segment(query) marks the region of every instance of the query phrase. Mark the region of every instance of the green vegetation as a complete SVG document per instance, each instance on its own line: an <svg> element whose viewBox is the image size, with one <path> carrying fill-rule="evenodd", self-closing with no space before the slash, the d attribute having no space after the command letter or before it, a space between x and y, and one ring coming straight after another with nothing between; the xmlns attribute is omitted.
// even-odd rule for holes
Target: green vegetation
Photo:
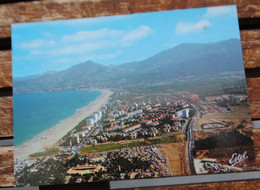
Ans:
<svg viewBox="0 0 260 190"><path fill-rule="evenodd" d="M112 159L108 165L107 166L107 170L109 173L113 173L113 176L117 176L119 178L121 172L128 173L137 169L141 169L146 170L150 168L150 163L147 161L145 161L137 157L134 157L131 161L126 158L114 155L116 158ZM129 179L129 177L127 175L125 179Z"/></svg>
<svg viewBox="0 0 260 190"><path fill-rule="evenodd" d="M144 85L146 86L171 82L184 90L185 86L184 82L188 80L195 81L200 78L202 83L196 83L200 86L186 86L198 91L196 92L208 93L207 88L208 86L210 92L216 95L214 92L218 92L218 87L215 91L214 85L217 84L220 88L222 83L211 83L212 79L222 78L227 83L235 79L244 79L243 66L243 60L241 54L240 40L234 39L225 41L208 44L183 44L158 53L142 61L131 62L114 66L105 66L101 64L90 61L75 65L69 69L37 76L32 78L30 77L19 79L15 78L15 93L22 93L43 92L69 90L95 87L104 88L116 88L139 85ZM234 89L230 90L237 92L246 90L241 88L235 89L237 85L234 85ZM154 91L148 88L149 93ZM209 83L205 88L204 83ZM199 91L204 88L207 91ZM225 89L228 91L229 87Z"/></svg>
<svg viewBox="0 0 260 190"><path fill-rule="evenodd" d="M243 135L239 133L236 129L232 129L234 130L224 130L220 131L219 135L211 136L204 139L199 139L195 141L195 146L196 150L204 150L208 149L208 150L220 148L223 149L236 147L243 146L253 146L254 143L250 136Z"/></svg>
<svg viewBox="0 0 260 190"><path fill-rule="evenodd" d="M144 146L148 144L147 143L143 141L138 141L129 143L120 144L122 143L117 143L101 145L95 145L87 147L81 149L80 153L95 153L100 152L113 150L117 149L128 148L140 146Z"/></svg>
<svg viewBox="0 0 260 190"><path fill-rule="evenodd" d="M16 174L21 176L17 179L18 184L16 185L21 186L28 185L28 184L32 186L50 184L48 185L57 184L64 184L65 182L65 177L64 172L65 174L66 170L63 166L63 161L49 159L45 162L41 162L41 167L37 171L33 172L30 171L29 167L25 167L21 172L21 173Z"/></svg>
<svg viewBox="0 0 260 190"><path fill-rule="evenodd" d="M176 140L175 136L169 136L171 137L166 137L153 139L148 140L153 144L168 143L172 142L176 142Z"/></svg>
<svg viewBox="0 0 260 190"><path fill-rule="evenodd" d="M124 148L127 147L126 144L115 143L115 144L98 145L95 145L87 147L81 149L80 153L93 153L107 151L111 150Z"/></svg>
<svg viewBox="0 0 260 190"><path fill-rule="evenodd" d="M134 141L136 142L132 142L128 144L128 146L129 148L141 146L145 146L149 144L148 143L144 141Z"/></svg>
<svg viewBox="0 0 260 190"><path fill-rule="evenodd" d="M241 78L236 79L238 78L232 79L234 78L227 78L219 75L217 76L212 76L209 78L200 78L194 79L196 78L185 80L179 80L174 82L164 83L149 85L137 85L133 86L127 89L133 93L131 94L150 94L157 93L174 90L175 92L178 91L187 91L195 93L201 96L223 95L228 93L233 94L246 94L246 88L245 84Z"/></svg>
<svg viewBox="0 0 260 190"><path fill-rule="evenodd" d="M108 151L125 148L130 148L134 147L145 146L155 144L170 143L175 142L182 141L182 138L176 138L176 136L171 136L167 137L158 138L150 139L145 139L145 141L134 141L130 143L115 143L100 145L95 145L87 147L81 149L80 153L82 154L87 153L94 153Z"/></svg>
<svg viewBox="0 0 260 190"><path fill-rule="evenodd" d="M60 153L61 152L57 149L49 149L51 150L47 150L42 152L38 152L30 155L30 157L34 157L47 156L56 155Z"/></svg>

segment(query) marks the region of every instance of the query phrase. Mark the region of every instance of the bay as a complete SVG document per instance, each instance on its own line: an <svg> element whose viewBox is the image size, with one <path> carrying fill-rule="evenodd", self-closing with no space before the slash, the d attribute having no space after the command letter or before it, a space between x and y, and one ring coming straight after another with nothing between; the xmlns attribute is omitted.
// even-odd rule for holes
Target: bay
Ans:
<svg viewBox="0 0 260 190"><path fill-rule="evenodd" d="M47 130L59 123L61 121L75 114L78 109L83 107L89 104L96 99L102 93L98 91L80 90L74 90L72 91L68 91L50 92L44 93L22 94L13 94L13 108L14 130L14 145L16 146L21 144L26 141L31 139L42 132Z"/></svg>

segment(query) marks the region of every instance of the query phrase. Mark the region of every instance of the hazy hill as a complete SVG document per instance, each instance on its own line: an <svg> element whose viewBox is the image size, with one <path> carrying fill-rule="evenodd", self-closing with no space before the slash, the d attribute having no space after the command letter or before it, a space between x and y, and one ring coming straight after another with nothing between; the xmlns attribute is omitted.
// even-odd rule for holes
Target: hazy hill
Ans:
<svg viewBox="0 0 260 190"><path fill-rule="evenodd" d="M215 74L228 71L237 71L243 69L242 54L241 48L240 41L235 39L214 43L204 44L193 43L191 44L182 44L169 49L155 55L143 61L123 64L118 67L128 70L131 70L136 72L145 73L151 72L155 73L158 71L162 74L172 74L181 76L194 75Z"/></svg>
<svg viewBox="0 0 260 190"><path fill-rule="evenodd" d="M37 77L20 79L14 79L14 89L15 93L39 92L46 91L71 89L97 87L116 87L119 85L124 85L140 83L167 82L177 79L184 78L188 76L194 76L217 75L224 72L243 71L243 61L240 41L236 39L231 39L229 40L206 44L192 43L182 44L159 53L145 60L137 62L126 63L116 66L105 66L101 64L90 61L76 65L68 69L57 72L51 72Z"/></svg>

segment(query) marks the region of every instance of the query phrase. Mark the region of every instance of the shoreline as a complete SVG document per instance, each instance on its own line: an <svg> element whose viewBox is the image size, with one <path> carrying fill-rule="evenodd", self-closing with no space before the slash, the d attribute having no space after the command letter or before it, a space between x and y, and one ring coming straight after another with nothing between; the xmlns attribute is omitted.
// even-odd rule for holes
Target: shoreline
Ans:
<svg viewBox="0 0 260 190"><path fill-rule="evenodd" d="M71 130L76 127L77 124L85 118L90 116L93 113L99 110L103 106L104 106L108 99L112 94L112 91L111 91L107 89L94 89L101 92L101 94L97 99L93 101L89 104L83 107L78 109L75 114L72 115L72 116L61 121L57 124L51 128L37 135L31 139L19 145L14 147L15 159L23 160L27 159L30 155L34 153L43 151L46 149L51 147L65 135Z"/></svg>

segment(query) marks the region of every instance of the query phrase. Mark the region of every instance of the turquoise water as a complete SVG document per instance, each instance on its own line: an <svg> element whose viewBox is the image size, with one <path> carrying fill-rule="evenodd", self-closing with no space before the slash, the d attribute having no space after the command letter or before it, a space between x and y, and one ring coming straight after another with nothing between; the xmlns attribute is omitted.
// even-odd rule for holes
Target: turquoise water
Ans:
<svg viewBox="0 0 260 190"><path fill-rule="evenodd" d="M14 107L13 111L14 119L14 145L16 146L21 144L26 141L31 139L38 134L44 131L49 129L63 120L71 116L76 113L77 109L81 108L87 105L94 100L96 100L99 95L102 93L98 91L79 90L75 91L65 91L44 93L28 94L13 94L13 103Z"/></svg>

